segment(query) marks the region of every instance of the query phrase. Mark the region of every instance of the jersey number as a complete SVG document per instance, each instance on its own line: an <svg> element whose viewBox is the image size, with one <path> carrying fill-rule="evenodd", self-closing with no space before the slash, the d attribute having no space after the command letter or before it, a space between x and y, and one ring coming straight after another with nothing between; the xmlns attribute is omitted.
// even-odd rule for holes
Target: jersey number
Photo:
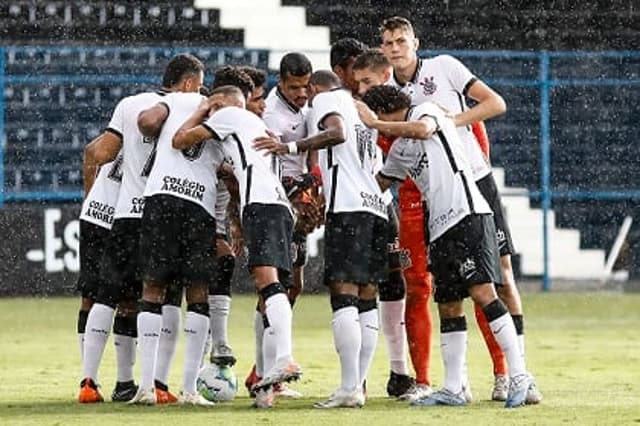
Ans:
<svg viewBox="0 0 640 426"><path fill-rule="evenodd" d="M152 144L152 148L146 161L142 169L141 174L142 177L147 177L149 176L155 161L156 156L157 144L158 140L154 137L143 137L143 144Z"/></svg>
<svg viewBox="0 0 640 426"><path fill-rule="evenodd" d="M370 129L357 125L355 127L357 139L357 149L359 157L361 163L361 167L365 167L365 164L371 164L372 161L375 154L373 143L373 131Z"/></svg>
<svg viewBox="0 0 640 426"><path fill-rule="evenodd" d="M122 172L122 167L123 159L122 155L118 155L116 159L114 161L108 173L107 177L112 180L117 182L121 182L122 180L123 173Z"/></svg>
<svg viewBox="0 0 640 426"><path fill-rule="evenodd" d="M189 148L185 149L182 150L182 153L185 158L190 161L194 161L201 157L203 151L205 146L205 141L203 141L196 144L195 144Z"/></svg>

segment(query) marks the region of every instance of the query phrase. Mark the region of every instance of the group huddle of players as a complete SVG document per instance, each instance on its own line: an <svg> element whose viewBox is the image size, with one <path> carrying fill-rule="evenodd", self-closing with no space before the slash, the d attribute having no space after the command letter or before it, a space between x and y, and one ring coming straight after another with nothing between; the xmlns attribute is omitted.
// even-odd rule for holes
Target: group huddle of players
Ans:
<svg viewBox="0 0 640 426"><path fill-rule="evenodd" d="M80 215L81 272L78 287L83 296L78 321L83 368L78 401L85 404L104 401L98 386L98 370L108 336L113 328L117 365L117 381L111 400L140 404L174 403L212 405L197 392L196 379L206 353L212 363L231 366L237 361L226 337L231 298L231 280L236 257L245 254L258 296L255 316L256 360L245 383L258 408L272 407L276 398L302 396L285 384L298 379L303 372L292 356L292 308L303 287L306 235L324 224L324 282L329 288L335 348L340 359L341 382L337 390L315 408L362 407L366 399L366 376L374 354L380 325L388 346L390 373L386 392L415 406L465 405L473 401L466 371L467 326L462 303L467 296L474 300L477 320L495 365L492 400L505 401L506 408L539 403L542 398L525 364L522 306L511 268L512 242L488 159L488 140L481 121L506 112L504 100L455 58L445 55L423 60L417 56L418 42L409 20L394 16L382 22L380 49L371 49L351 38L337 41L331 48L331 70L314 71L303 53L289 53L281 59L278 85L266 96L266 73L251 67L221 67L215 71L213 88L203 88L204 65L192 55L177 55L167 65L160 90L127 97L119 102L105 131L85 148L83 167L86 197ZM429 373L432 324L429 299L432 295L438 306L445 376L442 388L433 390ZM168 390L167 380L177 343L183 295L188 305L183 327L186 343L182 389L178 396ZM137 347L141 376L137 384L132 373ZM389 188L397 182L399 198L395 204ZM407 346L416 377L411 377L407 361ZM470 109L465 103L468 97L476 102Z"/></svg>

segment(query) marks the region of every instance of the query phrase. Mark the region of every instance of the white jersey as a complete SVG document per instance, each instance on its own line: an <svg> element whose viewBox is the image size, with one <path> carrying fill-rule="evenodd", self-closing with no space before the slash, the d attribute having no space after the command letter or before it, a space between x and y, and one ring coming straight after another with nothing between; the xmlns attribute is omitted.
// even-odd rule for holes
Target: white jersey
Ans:
<svg viewBox="0 0 640 426"><path fill-rule="evenodd" d="M267 135L267 128L264 122L256 115L244 109L231 106L217 111L202 124L211 131L216 140L220 141L224 156L224 160L231 164L234 174L239 184L239 190L242 210L246 205L254 203L283 205L288 208L292 215L291 207L281 183L279 174L280 166L277 155L266 155L262 152L257 152L253 146L254 140L258 137Z"/></svg>
<svg viewBox="0 0 640 426"><path fill-rule="evenodd" d="M101 166L91 189L84 199L79 219L110 230L112 227L116 203L121 186L121 178L122 152L120 152L114 161L105 164Z"/></svg>
<svg viewBox="0 0 640 426"><path fill-rule="evenodd" d="M263 119L268 129L279 137L283 143L287 143L304 139L307 135L306 116L308 111L308 107L299 108L295 105L289 102L276 86L269 94L265 101L266 107L263 115ZM297 154L286 154L280 155L281 169L281 173L282 177L296 177L308 171L307 164L308 153L305 152Z"/></svg>
<svg viewBox="0 0 640 426"><path fill-rule="evenodd" d="M411 97L412 105L419 105L425 102L432 102L443 107L451 114L456 114L468 109L465 98L469 88L477 79L461 62L449 55L442 55L427 59L418 59L416 71L412 79L404 84L398 83L394 73L388 82L393 85ZM471 165L474 180L477 181L488 175L491 171L489 164L483 154L470 126L457 128L460 138Z"/></svg>
<svg viewBox="0 0 640 426"><path fill-rule="evenodd" d="M123 98L116 107L107 129L119 135L122 140L122 151L124 158L122 165L122 183L116 206L114 219L127 218L141 219L143 213L144 201L143 194L148 176L154 159L156 139L145 137L140 133L137 123L137 119L140 112L153 106L159 102L165 94L164 92L147 92Z"/></svg>
<svg viewBox="0 0 640 426"><path fill-rule="evenodd" d="M196 93L172 93L165 96L162 100L169 110L169 114L158 137L155 162L148 179L144 194L145 198L158 194L165 194L177 197L197 204L206 210L211 216L215 217L216 186L217 182L216 172L222 160L221 152L217 144L210 141L203 141L185 150L174 149L172 145L173 136L184 123L196 110L204 97Z"/></svg>
<svg viewBox="0 0 640 426"><path fill-rule="evenodd" d="M319 164L321 169L323 181L323 187L327 200L326 204L328 213L351 212L370 212L387 220L387 209L382 194L373 174L375 165L377 132L366 127L360 119L349 91L338 89L316 95L313 100L313 105L311 110L314 133L323 130L322 123L327 116L334 114L341 116L345 124L346 140L341 144L319 150Z"/></svg>
<svg viewBox="0 0 640 426"><path fill-rule="evenodd" d="M472 177L471 167L464 152L464 148L452 121L446 117L444 111L433 103L424 103L413 108L409 114L409 121L416 121L428 115L437 121L439 129L431 138L424 140L417 140L402 138L393 143L384 166L380 173L384 177L403 181L408 175L414 181L428 205L429 211L428 225L430 242L435 240L469 214L491 214L491 209L477 187Z"/></svg>

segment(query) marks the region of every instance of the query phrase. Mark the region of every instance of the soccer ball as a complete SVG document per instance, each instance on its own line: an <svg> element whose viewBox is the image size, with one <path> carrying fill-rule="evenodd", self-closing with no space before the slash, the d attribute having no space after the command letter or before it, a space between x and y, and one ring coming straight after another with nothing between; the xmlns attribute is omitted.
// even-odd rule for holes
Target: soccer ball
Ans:
<svg viewBox="0 0 640 426"><path fill-rule="evenodd" d="M203 367L198 374L197 383L197 388L201 395L206 399L213 402L221 402L233 400L237 392L238 387L236 375L230 367L226 366L219 366L216 364L208 364Z"/></svg>

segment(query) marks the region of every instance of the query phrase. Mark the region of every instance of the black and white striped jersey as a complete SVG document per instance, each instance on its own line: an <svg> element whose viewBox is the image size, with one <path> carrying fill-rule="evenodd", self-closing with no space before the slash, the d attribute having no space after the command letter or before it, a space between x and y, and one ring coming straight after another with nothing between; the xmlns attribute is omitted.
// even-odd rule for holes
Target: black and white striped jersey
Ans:
<svg viewBox="0 0 640 426"><path fill-rule="evenodd" d="M314 98L311 110L312 118L312 131L316 133L324 129L323 124L324 119L333 114L338 115L344 120L346 139L343 143L334 146L319 150L319 164L321 169L326 200L327 212L370 212L387 220L387 204L375 179L374 172L376 167L377 147L376 142L377 132L365 126L360 119L354 104L351 94L346 90L340 89L318 94Z"/></svg>
<svg viewBox="0 0 640 426"><path fill-rule="evenodd" d="M188 149L180 150L173 148L172 140L177 131L196 110L204 97L196 93L172 93L165 96L161 101L167 106L169 114L158 137L155 162L148 179L144 194L146 198L156 194L166 194L196 203L205 209L210 215L215 217L216 189L217 179L216 172L223 158L218 145L213 141L202 141Z"/></svg>
<svg viewBox="0 0 640 426"><path fill-rule="evenodd" d="M404 84L398 82L393 74L388 83L393 85L411 97L412 105L419 105L425 102L432 102L443 107L451 114L456 114L468 109L466 102L466 95L469 88L477 79L461 62L449 55L442 55L427 59L418 59L417 69L412 79ZM460 139L463 143L464 150L469 159L473 175L473 179L477 181L488 175L491 170L489 165L482 152L470 126L457 128Z"/></svg>
<svg viewBox="0 0 640 426"><path fill-rule="evenodd" d="M380 175L384 177L402 181L408 176L414 181L428 205L429 211L428 225L430 241L433 241L468 215L473 213L480 214L491 214L491 209L479 191L473 178L470 164L464 151L463 144L453 123L437 105L427 102L412 108L409 112L407 121L417 121L426 116L436 119L438 130L431 138L421 140L402 138L395 141L390 150Z"/></svg>
<svg viewBox="0 0 640 426"><path fill-rule="evenodd" d="M253 146L255 138L267 135L267 128L264 122L256 115L244 109L232 106L221 109L210 116L203 124L211 133L214 139L218 141L224 154L224 159L231 164L235 176L238 182L242 209L247 205L254 203L283 205L291 211L291 207L280 181L280 165L278 156L256 151Z"/></svg>

